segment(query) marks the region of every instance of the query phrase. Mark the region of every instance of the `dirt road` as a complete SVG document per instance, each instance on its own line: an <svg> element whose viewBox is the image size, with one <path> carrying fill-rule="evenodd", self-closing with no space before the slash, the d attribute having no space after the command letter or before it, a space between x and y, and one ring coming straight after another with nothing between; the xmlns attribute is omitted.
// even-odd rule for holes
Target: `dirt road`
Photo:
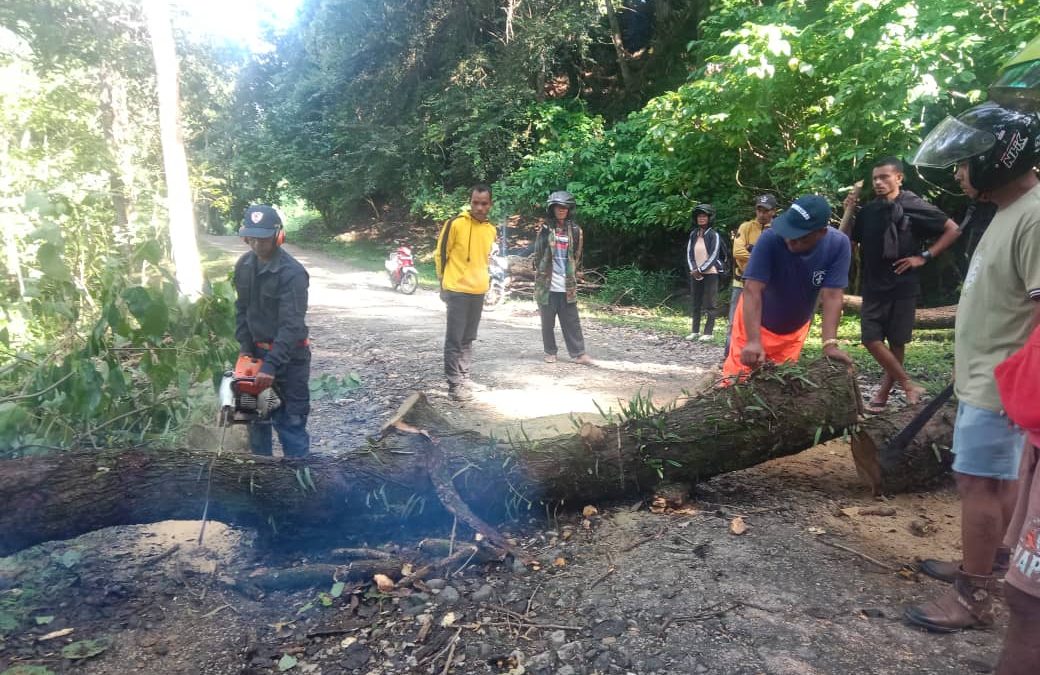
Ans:
<svg viewBox="0 0 1040 675"><path fill-rule="evenodd" d="M572 415L590 418L639 392L663 404L698 386L723 358L719 347L588 321L583 324L588 352L596 359L592 368L569 363L560 334L561 357L556 364L544 364L538 315L533 303L507 303L484 314L476 343L472 375L476 399L463 405L449 402L443 372L444 306L436 293L421 288L411 297L392 290L385 273L359 271L330 256L288 245L287 249L305 265L312 278L308 318L313 344L313 373L339 376L358 373L363 387L334 401L316 401L309 423L316 452L334 452L352 449L375 430L390 411L413 390L425 391L452 419L469 428L501 430L519 420L548 417L548 427L570 428ZM206 243L231 253L247 250L237 237L206 237ZM528 434L542 431L525 425Z"/></svg>

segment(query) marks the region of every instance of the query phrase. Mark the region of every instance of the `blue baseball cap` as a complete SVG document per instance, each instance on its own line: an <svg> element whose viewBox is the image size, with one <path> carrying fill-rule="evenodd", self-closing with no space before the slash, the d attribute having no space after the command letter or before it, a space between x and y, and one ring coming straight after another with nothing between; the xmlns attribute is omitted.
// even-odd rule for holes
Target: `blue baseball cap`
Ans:
<svg viewBox="0 0 1040 675"><path fill-rule="evenodd" d="M276 210L269 205L261 204L248 207L245 212L242 225L239 231L239 237L268 238L276 235L282 225L282 221Z"/></svg>
<svg viewBox="0 0 1040 675"><path fill-rule="evenodd" d="M831 213L831 209L826 199L818 195L802 195L786 210L772 222L772 229L780 236L786 240L800 238L812 232L828 226Z"/></svg>

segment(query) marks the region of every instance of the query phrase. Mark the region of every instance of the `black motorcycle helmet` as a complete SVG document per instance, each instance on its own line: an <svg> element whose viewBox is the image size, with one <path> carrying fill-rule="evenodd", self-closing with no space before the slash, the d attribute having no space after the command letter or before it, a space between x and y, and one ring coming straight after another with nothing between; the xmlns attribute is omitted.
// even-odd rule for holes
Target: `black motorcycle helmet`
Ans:
<svg viewBox="0 0 1040 675"><path fill-rule="evenodd" d="M928 134L912 160L913 165L944 168L967 161L971 186L982 192L993 190L1032 170L1040 157L1040 115L1007 109L993 102L987 102L969 109L956 117L947 117Z"/></svg>
<svg viewBox="0 0 1040 675"><path fill-rule="evenodd" d="M715 209L711 204L705 203L700 203L695 206L691 214L691 223L692 227L697 228L697 215L702 212L708 216L708 227L713 226L715 218Z"/></svg>
<svg viewBox="0 0 1040 675"><path fill-rule="evenodd" d="M576 206L576 201L573 195L566 191L554 191L548 196L546 204L547 213L551 221L555 216L553 209L554 206L565 206L568 210L567 218L573 217Z"/></svg>

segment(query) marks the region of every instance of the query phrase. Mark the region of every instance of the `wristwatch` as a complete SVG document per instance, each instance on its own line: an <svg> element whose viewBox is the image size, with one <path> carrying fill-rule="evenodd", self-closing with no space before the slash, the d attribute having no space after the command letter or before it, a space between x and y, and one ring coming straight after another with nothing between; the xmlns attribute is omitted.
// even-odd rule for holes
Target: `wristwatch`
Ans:
<svg viewBox="0 0 1040 675"><path fill-rule="evenodd" d="M923 249L918 255L923 258L926 262L932 259L933 257L931 253L928 249Z"/></svg>

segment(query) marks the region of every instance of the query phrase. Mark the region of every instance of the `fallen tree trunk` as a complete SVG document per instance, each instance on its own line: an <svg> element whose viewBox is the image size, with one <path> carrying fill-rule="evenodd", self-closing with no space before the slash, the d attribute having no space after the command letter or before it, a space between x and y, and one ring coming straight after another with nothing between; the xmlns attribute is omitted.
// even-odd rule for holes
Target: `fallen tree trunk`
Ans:
<svg viewBox="0 0 1040 675"><path fill-rule="evenodd" d="M692 483L799 451L841 434L856 423L858 399L854 378L841 366L823 360L807 365L767 370L737 386L711 390L660 411L638 396L602 426L585 422L572 433L534 440L523 435L499 439L456 428L420 395L414 395L382 435L350 454L287 459L185 449L154 451L80 451L0 462L0 556L46 540L67 538L107 526L200 518L209 493L209 517L227 523L261 528L284 535L310 526L348 533L372 533L374 524L383 537L417 517L447 516L438 497L455 490L459 501L444 504L461 520L480 530L480 518L492 521L542 508L541 503L582 503L649 491L661 478Z"/></svg>
<svg viewBox="0 0 1040 675"><path fill-rule="evenodd" d="M926 487L949 473L953 458L949 449L952 443L953 425L956 413L956 404L948 403L941 407L908 445L899 452L888 452L887 443L902 430L926 404L922 403L888 415L871 417L860 424L851 441L853 457L858 474L876 495L903 492Z"/></svg>
<svg viewBox="0 0 1040 675"><path fill-rule="evenodd" d="M929 308L918 308L915 313L914 328L953 328L955 324L957 305ZM846 294L843 299L844 311L857 315L861 313L863 300L861 296L850 295Z"/></svg>

